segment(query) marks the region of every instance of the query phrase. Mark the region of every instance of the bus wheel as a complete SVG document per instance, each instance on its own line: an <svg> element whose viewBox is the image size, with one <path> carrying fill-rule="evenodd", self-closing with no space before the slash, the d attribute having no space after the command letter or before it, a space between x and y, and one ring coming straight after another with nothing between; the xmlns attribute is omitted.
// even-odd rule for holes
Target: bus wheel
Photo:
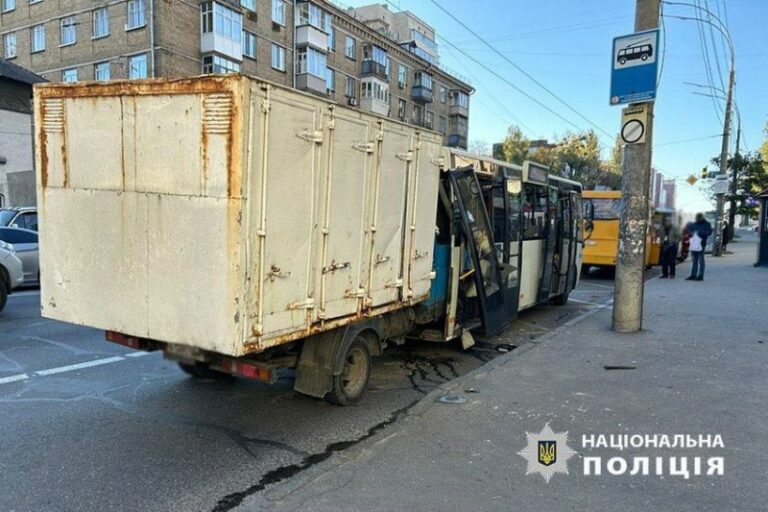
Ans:
<svg viewBox="0 0 768 512"><path fill-rule="evenodd" d="M178 364L181 370L193 377L197 379L222 380L227 380L233 378L230 374L211 369L207 364L198 362L191 364L178 362Z"/></svg>
<svg viewBox="0 0 768 512"><path fill-rule="evenodd" d="M568 301L570 292L566 292L562 294L554 297L551 300L554 305L561 306L566 305Z"/></svg>
<svg viewBox="0 0 768 512"><path fill-rule="evenodd" d="M326 400L337 405L349 405L360 400L367 386L371 371L371 353L365 339L359 336L349 346L343 359L344 363L342 371L339 375L334 375L332 391L326 395Z"/></svg>

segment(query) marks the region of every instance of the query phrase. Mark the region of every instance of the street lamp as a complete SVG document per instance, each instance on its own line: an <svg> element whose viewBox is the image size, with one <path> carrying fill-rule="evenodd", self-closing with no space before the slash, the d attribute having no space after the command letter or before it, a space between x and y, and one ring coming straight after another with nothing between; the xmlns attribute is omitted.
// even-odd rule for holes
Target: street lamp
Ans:
<svg viewBox="0 0 768 512"><path fill-rule="evenodd" d="M699 17L694 17L670 15L665 16L686 21L697 21L705 23L718 30L727 42L730 52L730 67L728 87L726 94L726 108L719 166L720 174L723 178L727 175L727 163L731 118L733 107L733 91L735 83L735 52L732 38L725 23L707 9L698 5L682 2L663 1L666 4L692 7L707 14L710 19L706 19ZM715 240L713 250L713 256L722 256L724 198L725 194L717 192L717 208L715 232ZM717 24L710 21L715 20Z"/></svg>

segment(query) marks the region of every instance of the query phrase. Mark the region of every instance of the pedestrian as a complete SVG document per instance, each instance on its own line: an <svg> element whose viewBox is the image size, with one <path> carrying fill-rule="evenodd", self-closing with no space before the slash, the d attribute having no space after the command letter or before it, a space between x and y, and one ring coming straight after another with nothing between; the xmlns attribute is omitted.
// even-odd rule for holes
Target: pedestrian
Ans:
<svg viewBox="0 0 768 512"><path fill-rule="evenodd" d="M678 228L672 222L671 218L665 216L661 230L662 240L660 260L662 269L662 278L675 278L676 262L677 258L678 244L680 240L680 233Z"/></svg>
<svg viewBox="0 0 768 512"><path fill-rule="evenodd" d="M724 220L723 224L722 241L722 249L725 253L727 246L727 244L731 241L732 237L732 231L728 222Z"/></svg>
<svg viewBox="0 0 768 512"><path fill-rule="evenodd" d="M691 275L685 279L690 280L702 281L705 269L704 253L708 237L712 234L712 225L707 221L702 213L697 213L695 217L695 222L689 223L687 229L690 235L690 243L689 250L692 257L692 262Z"/></svg>

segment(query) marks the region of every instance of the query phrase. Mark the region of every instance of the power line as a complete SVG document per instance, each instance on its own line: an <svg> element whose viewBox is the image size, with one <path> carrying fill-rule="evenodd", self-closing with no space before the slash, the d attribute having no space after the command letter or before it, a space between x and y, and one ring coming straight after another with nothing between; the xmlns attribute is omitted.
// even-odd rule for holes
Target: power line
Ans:
<svg viewBox="0 0 768 512"><path fill-rule="evenodd" d="M488 42L482 37L449 11L444 8L437 0L430 0L435 6L459 24L465 29L507 62L524 75L566 107L599 131L611 138L615 136L602 128L573 107L568 103L528 73ZM464 54L463 50L459 50ZM547 107L551 112L552 110Z"/></svg>
<svg viewBox="0 0 768 512"><path fill-rule="evenodd" d="M717 42L715 36L713 24L713 18L711 13L708 8L709 7L708 3L705 3L706 9L707 18L709 29L710 41L712 46L712 50L714 55L714 59L717 70L717 75L720 82L722 88L725 89L725 82L722 69L720 63L720 59L718 47ZM706 0L700 0L703 2L706 2Z"/></svg>
<svg viewBox="0 0 768 512"><path fill-rule="evenodd" d="M722 133L718 134L699 137L679 140L667 142L666 143L654 144L654 147L659 147L679 144L708 139L714 138L718 138L722 137Z"/></svg>

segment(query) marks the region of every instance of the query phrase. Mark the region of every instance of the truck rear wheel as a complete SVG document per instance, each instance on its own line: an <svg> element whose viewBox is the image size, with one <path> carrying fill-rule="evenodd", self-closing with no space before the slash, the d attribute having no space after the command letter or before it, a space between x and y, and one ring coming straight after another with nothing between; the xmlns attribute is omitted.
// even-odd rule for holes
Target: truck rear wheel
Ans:
<svg viewBox="0 0 768 512"><path fill-rule="evenodd" d="M178 364L181 370L193 377L199 379L227 380L233 377L230 374L211 369L208 364L199 362L192 364L178 362Z"/></svg>
<svg viewBox="0 0 768 512"><path fill-rule="evenodd" d="M369 381L371 370L371 354L365 339L359 336L349 345L344 356L344 365L341 374L333 376L333 387L331 392L326 395L326 400L337 405L349 405L358 401L363 395Z"/></svg>

